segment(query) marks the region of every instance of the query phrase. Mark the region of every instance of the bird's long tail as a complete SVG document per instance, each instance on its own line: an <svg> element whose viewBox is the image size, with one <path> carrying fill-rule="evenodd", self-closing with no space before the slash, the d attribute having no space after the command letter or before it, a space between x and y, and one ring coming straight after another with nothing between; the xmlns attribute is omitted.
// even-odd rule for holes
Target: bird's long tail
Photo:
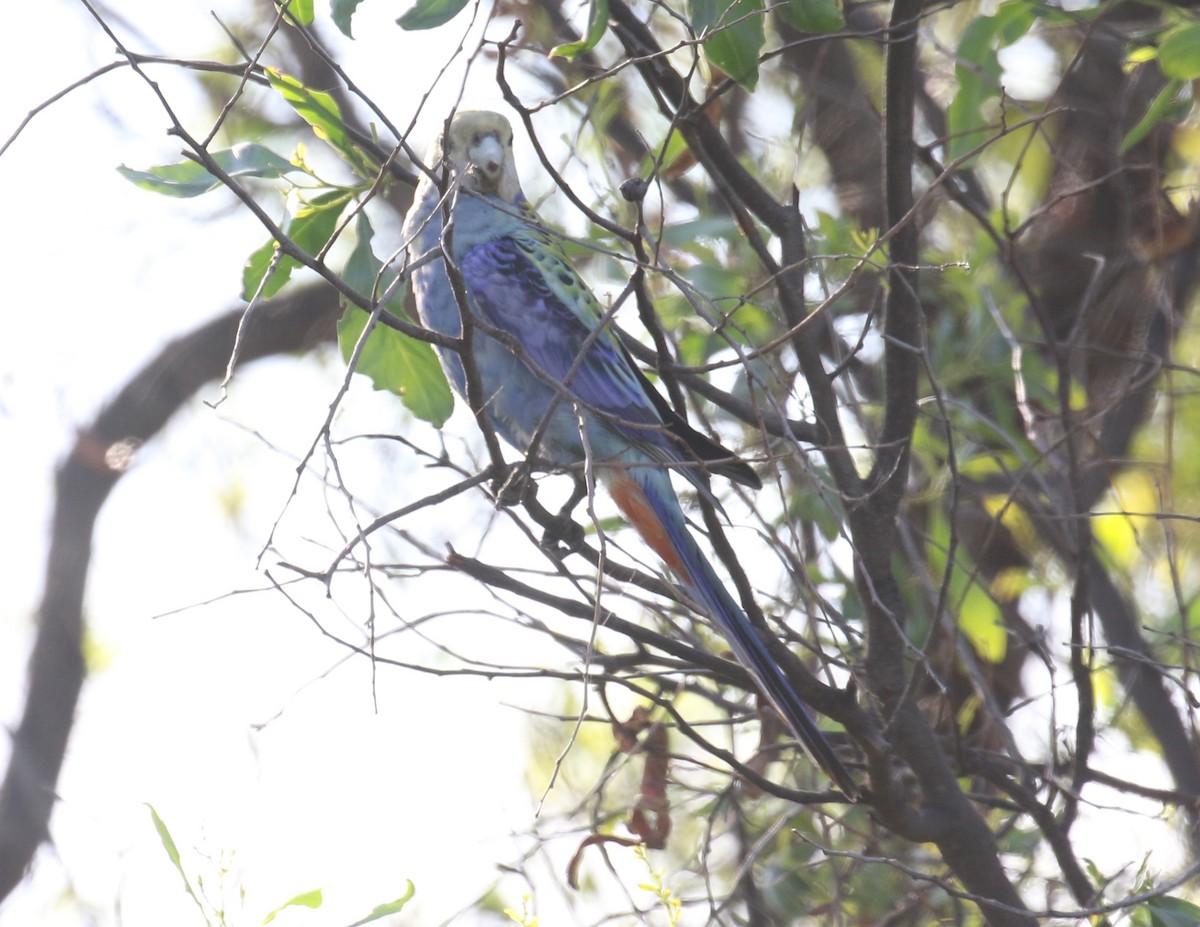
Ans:
<svg viewBox="0 0 1200 927"><path fill-rule="evenodd" d="M655 467L625 468L606 468L601 471L603 482L627 520L635 527L649 546L658 554L687 590L718 624L738 660L752 675L814 759L848 797L855 798L859 793L857 785L817 726L797 694L740 607L735 602L690 533L666 471Z"/></svg>

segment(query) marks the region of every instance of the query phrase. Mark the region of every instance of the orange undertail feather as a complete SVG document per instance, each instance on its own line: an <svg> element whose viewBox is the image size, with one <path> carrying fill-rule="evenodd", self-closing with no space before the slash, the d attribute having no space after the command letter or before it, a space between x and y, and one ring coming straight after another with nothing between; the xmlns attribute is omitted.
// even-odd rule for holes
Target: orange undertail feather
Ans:
<svg viewBox="0 0 1200 927"><path fill-rule="evenodd" d="M857 785L815 722L783 671L691 536L666 473L660 470L643 470L633 474L626 468L609 466L598 469L598 473L623 515L662 560L696 602L719 627L738 660L756 680L761 692L769 698L814 759L852 801L860 794ZM654 496L656 488L662 497Z"/></svg>
<svg viewBox="0 0 1200 927"><path fill-rule="evenodd" d="M688 571L669 535L650 505L641 486L623 470L615 470L605 474L604 482L621 512L648 545L680 579L690 579Z"/></svg>

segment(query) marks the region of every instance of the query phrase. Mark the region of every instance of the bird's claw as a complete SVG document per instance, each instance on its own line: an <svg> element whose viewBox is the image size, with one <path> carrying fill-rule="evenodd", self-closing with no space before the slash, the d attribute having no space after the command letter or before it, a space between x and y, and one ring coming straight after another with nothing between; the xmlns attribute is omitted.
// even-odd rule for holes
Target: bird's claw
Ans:
<svg viewBox="0 0 1200 927"><path fill-rule="evenodd" d="M491 482L496 506L503 508L525 503L536 496L536 485L527 468L519 464L511 468L502 477L498 477Z"/></svg>
<svg viewBox="0 0 1200 927"><path fill-rule="evenodd" d="M546 526L539 545L552 555L560 558L579 549L584 542L585 534L583 527L566 515L561 514Z"/></svg>

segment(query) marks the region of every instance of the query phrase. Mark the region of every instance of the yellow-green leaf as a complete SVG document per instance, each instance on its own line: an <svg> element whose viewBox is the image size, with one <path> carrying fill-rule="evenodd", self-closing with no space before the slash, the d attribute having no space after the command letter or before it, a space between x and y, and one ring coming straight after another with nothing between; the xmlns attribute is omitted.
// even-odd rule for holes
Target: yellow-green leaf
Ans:
<svg viewBox="0 0 1200 927"><path fill-rule="evenodd" d="M279 913L289 907L306 907L312 909L319 908L323 902L323 895L321 889L315 889L297 895L269 913L263 920L264 925L271 923Z"/></svg>
<svg viewBox="0 0 1200 927"><path fill-rule="evenodd" d="M607 27L609 15L609 0L592 0L589 17L588 29L584 38L579 41L558 45L549 52L550 57L563 57L571 60L594 47L603 35Z"/></svg>
<svg viewBox="0 0 1200 927"><path fill-rule="evenodd" d="M399 913L411 899L415 892L415 885L408 880L405 894L394 900L377 906L366 916L352 923L348 927L358 927L390 915Z"/></svg>
<svg viewBox="0 0 1200 927"><path fill-rule="evenodd" d="M167 826L152 805L146 804L161 843L170 861L183 880L186 893L192 898L207 923L207 915L203 905L191 885L182 865L181 857L176 844Z"/></svg>
<svg viewBox="0 0 1200 927"><path fill-rule="evenodd" d="M311 26L315 17L314 4L313 0L291 0L286 5L288 13L299 23L304 26Z"/></svg>
<svg viewBox="0 0 1200 927"><path fill-rule="evenodd" d="M1008 636L999 607L977 583L973 582L967 589L959 609L958 624L961 631L981 658L995 665L1003 660L1007 652Z"/></svg>
<svg viewBox="0 0 1200 927"><path fill-rule="evenodd" d="M371 162L353 142L348 134L339 106L330 94L307 87L301 81L274 68L269 67L265 69L270 85L312 129L314 133L332 147L363 176L373 177L375 170Z"/></svg>
<svg viewBox="0 0 1200 927"><path fill-rule="evenodd" d="M1171 79L1185 81L1190 81L1200 77L1200 22L1193 21L1179 25L1167 33L1160 44L1158 51L1158 61L1164 75Z"/></svg>
<svg viewBox="0 0 1200 927"><path fill-rule="evenodd" d="M1162 120L1176 107L1181 92L1186 82L1178 79L1168 80L1149 105L1146 112L1132 128L1124 136L1119 147L1119 153L1123 154L1143 139Z"/></svg>
<svg viewBox="0 0 1200 927"><path fill-rule="evenodd" d="M328 244L336 229L341 215L352 196L347 191L334 190L318 195L300 208L287 222L284 231L289 239L311 256L315 256ZM302 266L298 260L286 254L275 259L278 243L269 239L248 258L243 271L242 298L248 301L258 292L262 298L268 298L278 293L288 281L293 271ZM264 276L271 270L271 277L263 283Z"/></svg>

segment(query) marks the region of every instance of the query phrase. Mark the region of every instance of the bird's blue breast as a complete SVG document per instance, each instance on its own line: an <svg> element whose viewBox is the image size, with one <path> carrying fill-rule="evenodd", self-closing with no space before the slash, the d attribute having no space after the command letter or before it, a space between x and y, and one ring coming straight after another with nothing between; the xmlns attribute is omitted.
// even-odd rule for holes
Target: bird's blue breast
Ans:
<svg viewBox="0 0 1200 927"><path fill-rule="evenodd" d="M554 391L537 377L510 350L495 340L477 332L472 341L472 352L489 418L500 437L519 450L528 451L539 421L553 405ZM427 328L452 337L461 337L462 327L461 311L448 278L442 258L416 269L411 280L421 321ZM451 235L455 262L461 273L463 265L476 250L494 241L495 232L508 226L496 209L461 202L456 210ZM569 404L556 412L552 426L537 449L538 455L565 467L584 456ZM418 257L439 246L442 224L436 189L409 221L410 252ZM466 396L466 376L459 353L439 346L438 351L445 372L459 395ZM473 317L483 319L474 300L467 296ZM490 233L484 226L489 212L494 216ZM467 283L468 294L474 285Z"/></svg>

